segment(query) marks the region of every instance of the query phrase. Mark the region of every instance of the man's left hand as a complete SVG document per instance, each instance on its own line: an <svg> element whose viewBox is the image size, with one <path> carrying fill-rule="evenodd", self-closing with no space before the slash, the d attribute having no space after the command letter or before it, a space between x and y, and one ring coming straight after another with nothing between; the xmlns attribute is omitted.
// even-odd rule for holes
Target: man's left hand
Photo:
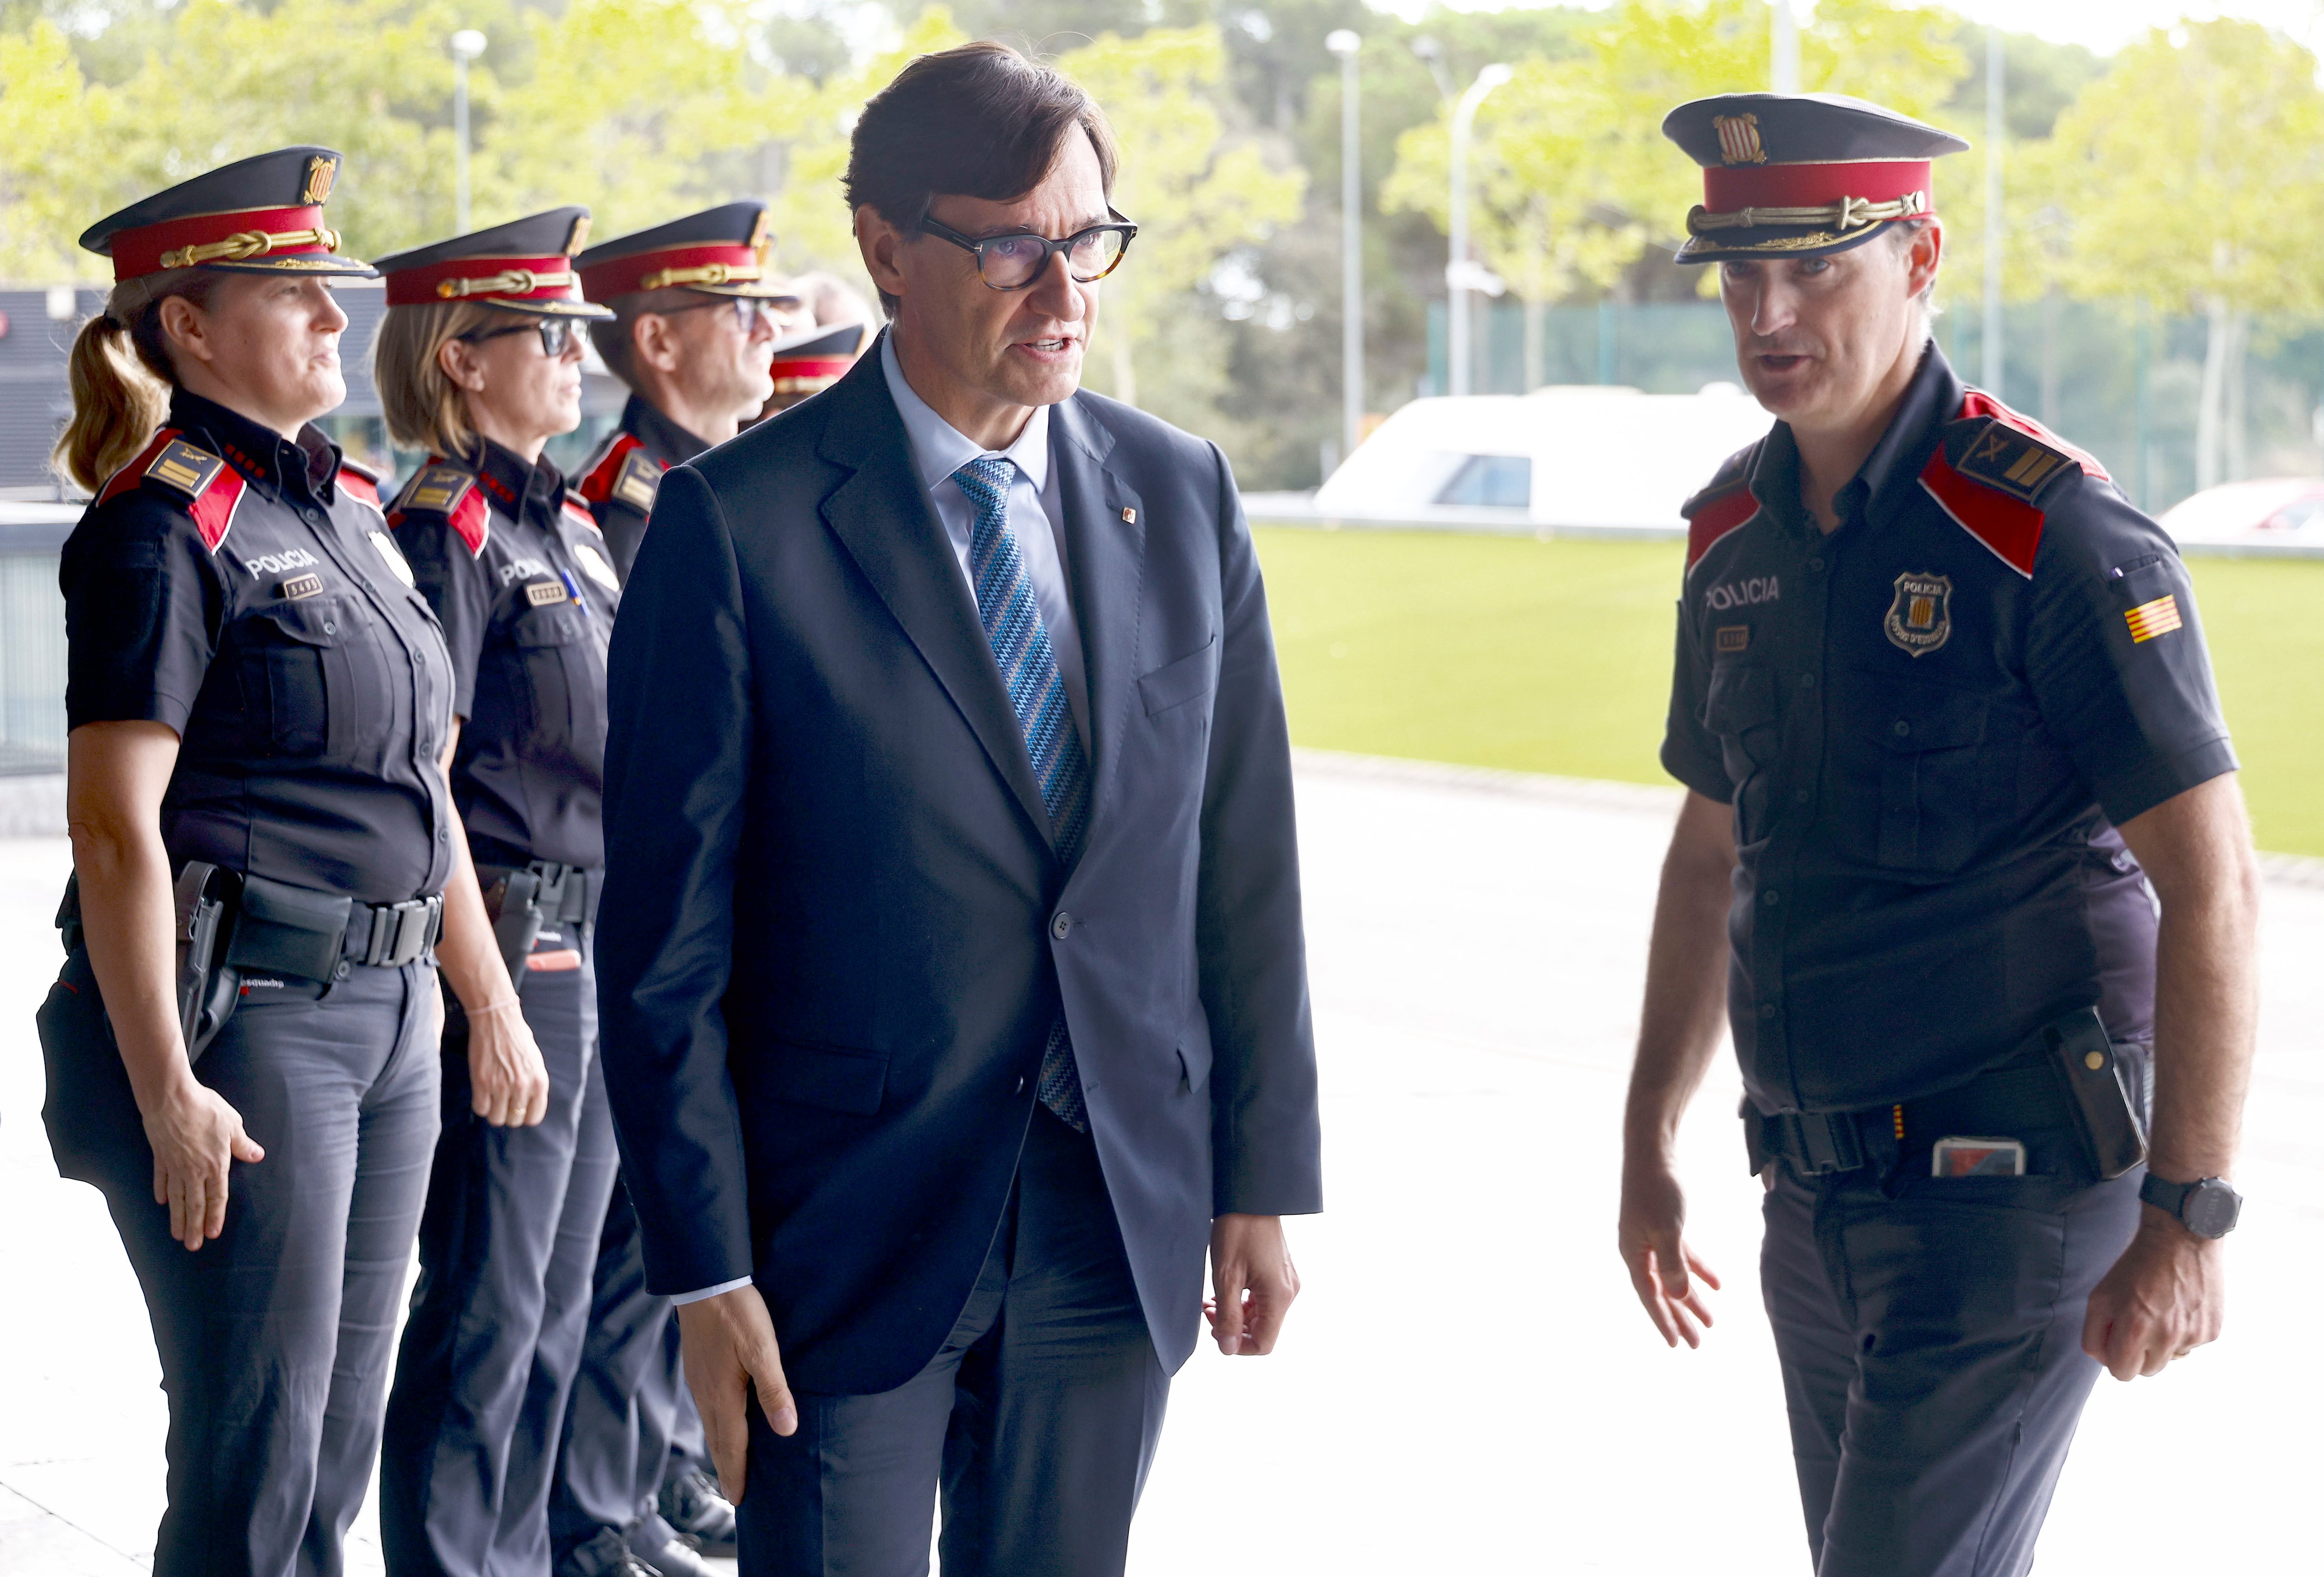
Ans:
<svg viewBox="0 0 2324 1577"><path fill-rule="evenodd" d="M2163 1211L2143 1204L2140 1226L2132 1241L2089 1297L2082 1348L2120 1380L2159 1374L2169 1363L2218 1338L2224 1314L2224 1271L2221 1242L2197 1236Z"/></svg>
<svg viewBox="0 0 2324 1577"><path fill-rule="evenodd" d="M1260 1356L1271 1352L1286 1315L1299 1289L1299 1280L1286 1245L1280 1216L1234 1213L1213 1219L1211 1250L1215 1296L1204 1308L1221 1352L1231 1356Z"/></svg>

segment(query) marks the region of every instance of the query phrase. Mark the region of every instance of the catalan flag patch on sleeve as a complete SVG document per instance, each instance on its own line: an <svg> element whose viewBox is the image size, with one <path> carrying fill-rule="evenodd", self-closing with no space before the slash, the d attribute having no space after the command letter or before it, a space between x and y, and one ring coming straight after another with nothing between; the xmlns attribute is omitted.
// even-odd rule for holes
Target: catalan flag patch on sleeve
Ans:
<svg viewBox="0 0 2324 1577"><path fill-rule="evenodd" d="M2181 628L2182 621L2176 604L2175 595L2167 594L2130 610L2125 614L2134 643L2141 643Z"/></svg>

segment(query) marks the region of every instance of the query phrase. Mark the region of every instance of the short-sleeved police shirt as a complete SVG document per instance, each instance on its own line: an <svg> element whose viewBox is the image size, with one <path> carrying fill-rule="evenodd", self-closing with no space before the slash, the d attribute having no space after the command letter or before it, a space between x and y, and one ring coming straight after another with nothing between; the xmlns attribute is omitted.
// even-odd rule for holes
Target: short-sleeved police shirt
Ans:
<svg viewBox="0 0 2324 1577"><path fill-rule="evenodd" d="M173 864L197 859L300 887L391 903L441 890L451 866L449 802L438 763L451 718L452 671L438 627L387 535L372 484L311 425L293 442L216 403L180 392L162 432L100 492L66 543L60 566L69 637L68 715L70 726L109 721L160 721L181 736L161 821Z"/></svg>
<svg viewBox="0 0 2324 1577"><path fill-rule="evenodd" d="M2150 1039L2156 916L2144 877L2115 826L2235 766L2185 569L2165 533L2126 501L2094 462L1961 383L1932 345L1886 437L1834 503L1841 523L1827 537L1799 503L1798 455L1786 425L1734 458L1687 508L1691 534L1663 763L1688 788L1732 806L1739 863L1731 915L1730 1023L1750 1098L1763 1111L1849 1110L1910 1100L1973 1078L2057 1015L2095 1005L2116 1040Z"/></svg>
<svg viewBox="0 0 2324 1577"><path fill-rule="evenodd" d="M395 532L423 593L442 621L456 674L454 708L463 720L453 769L453 790L477 861L512 865L535 859L594 868L603 862L602 798L605 740L605 654L621 591L604 541L593 519L549 460L530 464L499 444L483 440L473 463L434 460L416 472L389 508Z"/></svg>

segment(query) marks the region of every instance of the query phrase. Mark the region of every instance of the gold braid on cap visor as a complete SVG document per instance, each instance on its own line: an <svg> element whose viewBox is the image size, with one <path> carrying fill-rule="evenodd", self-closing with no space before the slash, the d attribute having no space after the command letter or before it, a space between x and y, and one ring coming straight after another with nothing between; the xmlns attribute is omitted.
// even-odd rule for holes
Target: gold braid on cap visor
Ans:
<svg viewBox="0 0 2324 1577"><path fill-rule="evenodd" d="M569 288L576 278L569 269L552 272L538 272L523 269L512 269L491 276L446 279L438 281L433 289L440 299L452 300L475 295L529 296L540 290Z"/></svg>
<svg viewBox="0 0 2324 1577"><path fill-rule="evenodd" d="M756 281L762 277L762 268L752 264L731 265L721 263L694 267L666 269L643 276L637 288L642 291L679 286L711 285Z"/></svg>
<svg viewBox="0 0 2324 1577"><path fill-rule="evenodd" d="M340 238L339 232L327 228L317 228L280 233L252 231L240 232L213 243L186 246L163 254L158 262L162 269L177 269L218 261L238 262L266 254L277 249L316 247L329 253L337 253Z"/></svg>
<svg viewBox="0 0 2324 1577"><path fill-rule="evenodd" d="M1720 231L1775 226L1824 226L1843 235L1873 224L1917 217L1930 212L1927 196L1915 190L1892 201L1874 202L1865 198L1843 198L1832 204L1815 207L1747 208L1732 213L1711 213L1699 204L1689 212L1686 223L1690 235L1698 236Z"/></svg>

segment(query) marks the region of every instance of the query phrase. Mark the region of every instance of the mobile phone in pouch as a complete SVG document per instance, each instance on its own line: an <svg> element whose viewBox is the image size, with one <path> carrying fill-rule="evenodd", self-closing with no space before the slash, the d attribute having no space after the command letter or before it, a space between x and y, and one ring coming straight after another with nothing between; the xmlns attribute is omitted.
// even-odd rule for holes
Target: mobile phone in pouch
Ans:
<svg viewBox="0 0 2324 1577"><path fill-rule="evenodd" d="M2052 1049L2052 1066L2062 1084L2085 1160L2102 1180L2121 1176L2146 1158L2146 1136L2144 1122L2123 1080L2117 1056L2095 1010L2088 1008L2052 1023L2043 1032Z"/></svg>
<svg viewBox="0 0 2324 1577"><path fill-rule="evenodd" d="M2023 1142L2013 1139L1980 1138L1953 1136L1938 1139L1932 1148L1932 1176L1943 1179L1994 1176L2024 1176L2027 1157Z"/></svg>

